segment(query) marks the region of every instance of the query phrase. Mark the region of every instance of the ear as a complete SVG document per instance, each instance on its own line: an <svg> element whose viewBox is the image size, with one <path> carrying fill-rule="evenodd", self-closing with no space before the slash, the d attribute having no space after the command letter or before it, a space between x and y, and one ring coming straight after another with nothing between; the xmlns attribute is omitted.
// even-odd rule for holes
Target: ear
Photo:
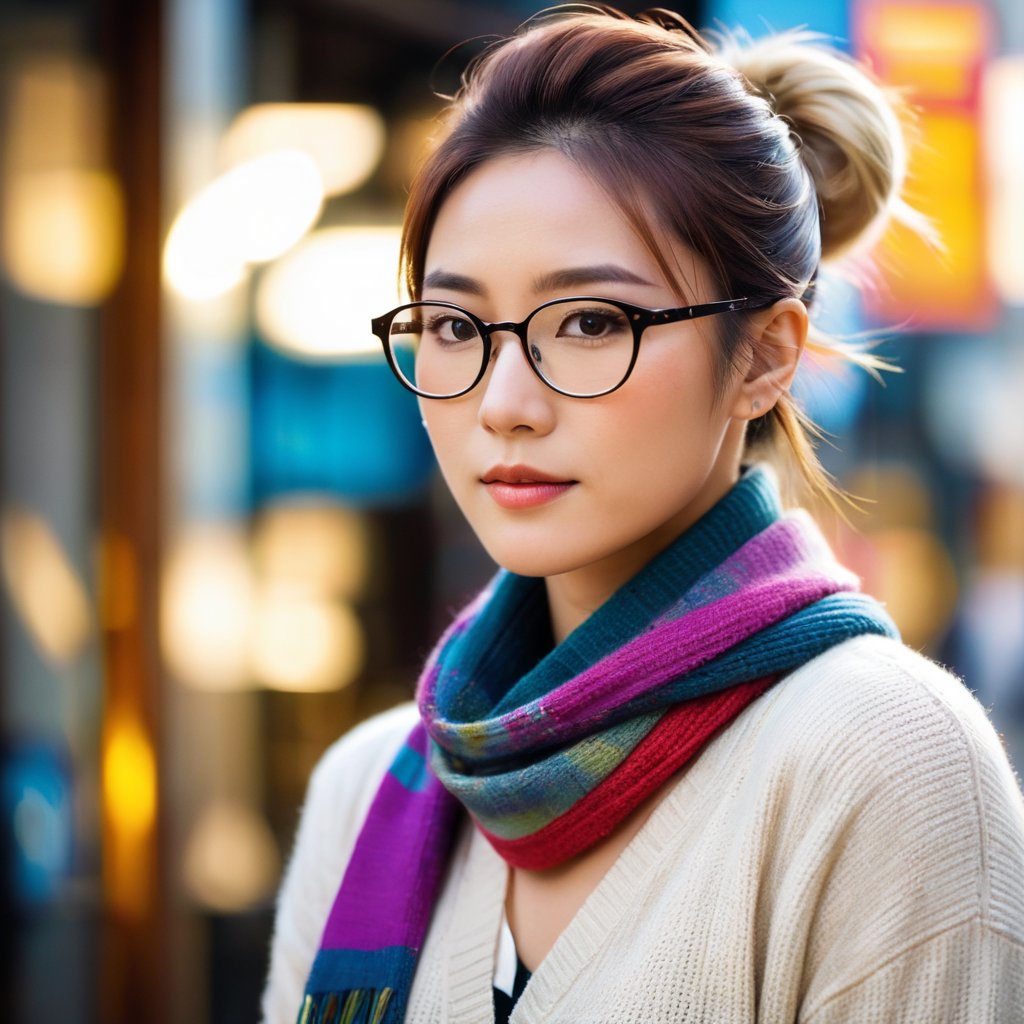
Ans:
<svg viewBox="0 0 1024 1024"><path fill-rule="evenodd" d="M788 391L796 371L806 341L808 330L808 312L803 302L795 298L787 298L778 301L768 308L754 313L751 318L749 359L745 376L734 394L731 415L739 420L752 420L764 415L774 407L782 394Z"/></svg>

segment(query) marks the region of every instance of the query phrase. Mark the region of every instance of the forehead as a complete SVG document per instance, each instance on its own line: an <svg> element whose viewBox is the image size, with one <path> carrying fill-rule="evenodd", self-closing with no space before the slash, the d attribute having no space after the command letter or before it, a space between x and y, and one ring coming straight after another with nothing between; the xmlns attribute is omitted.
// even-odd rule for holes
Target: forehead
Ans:
<svg viewBox="0 0 1024 1024"><path fill-rule="evenodd" d="M439 270L471 276L488 287L511 289L555 274L565 267L617 264L664 289L669 286L653 254L612 196L567 157L551 149L538 152L498 157L476 168L444 199L433 227L426 252L425 274ZM667 238L659 242L672 250L670 262L679 267L681 280L689 287L697 284L696 258L686 247Z"/></svg>

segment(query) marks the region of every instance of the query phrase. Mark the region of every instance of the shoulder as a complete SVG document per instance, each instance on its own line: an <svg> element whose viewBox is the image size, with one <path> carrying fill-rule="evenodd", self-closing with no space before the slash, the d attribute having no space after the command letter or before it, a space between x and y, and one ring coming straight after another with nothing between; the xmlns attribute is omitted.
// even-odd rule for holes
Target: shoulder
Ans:
<svg viewBox="0 0 1024 1024"><path fill-rule="evenodd" d="M864 636L839 645L781 681L764 723L779 740L774 768L785 806L788 838L783 863L799 866L800 891L814 907L814 939L809 949L807 1006L817 1006L820 1021L858 1018L868 1003L917 1006L910 992L936 1001L926 1017L954 1021L1003 1019L1001 1010L982 1010L993 997L1005 1008L1007 974L1024 954L1024 798L1000 740L980 703L961 680L933 661L889 638Z"/></svg>
<svg viewBox="0 0 1024 1024"><path fill-rule="evenodd" d="M362 721L338 739L325 751L313 772L313 779L331 778L339 772L359 766L372 770L375 760L386 758L386 752L396 753L401 743L418 720L418 710L413 702L405 702Z"/></svg>
<svg viewBox="0 0 1024 1024"><path fill-rule="evenodd" d="M1000 741L984 709L964 683L942 666L889 637L861 636L836 646L793 672L775 688L770 715L778 728L813 745L825 733L846 742L842 748L833 746L829 752L840 761L844 755L855 758L859 750L869 751L872 758L882 757L890 770L896 760L912 775L918 766L914 759L928 750L963 763L974 771L983 762L1009 767Z"/></svg>
<svg viewBox="0 0 1024 1024"><path fill-rule="evenodd" d="M379 783L418 719L418 711L413 703L405 703L365 720L332 744L324 753L312 772L303 815L318 817L321 810L327 812L336 824L348 829L361 823Z"/></svg>
<svg viewBox="0 0 1024 1024"><path fill-rule="evenodd" d="M774 781L775 794L800 822L804 841L810 829L821 828L831 836L829 857L848 864L864 885L879 885L883 874L906 888L895 899L913 898L919 910L923 899L916 886L934 887L930 898L941 899L961 920L976 914L1021 940L1024 929L1024 798L999 738L982 707L963 683L942 667L892 639L870 636L847 641L803 666L778 684L756 723L752 764Z"/></svg>

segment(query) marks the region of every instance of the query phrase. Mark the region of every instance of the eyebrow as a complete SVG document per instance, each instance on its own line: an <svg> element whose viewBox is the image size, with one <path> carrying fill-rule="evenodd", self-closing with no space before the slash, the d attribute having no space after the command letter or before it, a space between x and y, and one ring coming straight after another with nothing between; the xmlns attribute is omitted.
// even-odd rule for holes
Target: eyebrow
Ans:
<svg viewBox="0 0 1024 1024"><path fill-rule="evenodd" d="M651 282L623 267L615 264L602 264L598 265L567 268L543 274L533 280L534 291L538 293L575 288L585 285L611 283L633 284L650 286ZM454 291L477 296L485 296L486 290L482 283L468 276L439 269L426 274L422 287Z"/></svg>
<svg viewBox="0 0 1024 1024"><path fill-rule="evenodd" d="M583 285L613 283L652 285L650 282L624 267L614 264L603 264L599 265L568 268L541 275L534 279L534 291L539 292L552 291L578 287Z"/></svg>
<svg viewBox="0 0 1024 1024"><path fill-rule="evenodd" d="M434 288L465 293L483 297L485 290L482 285L474 279L464 275L454 273L439 269L430 272L424 279L423 288Z"/></svg>

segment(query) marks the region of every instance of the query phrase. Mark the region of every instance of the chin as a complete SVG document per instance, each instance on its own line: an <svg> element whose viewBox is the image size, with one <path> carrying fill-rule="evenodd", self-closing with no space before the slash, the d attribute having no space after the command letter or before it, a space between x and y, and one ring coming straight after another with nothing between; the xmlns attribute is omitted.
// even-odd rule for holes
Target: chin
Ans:
<svg viewBox="0 0 1024 1024"><path fill-rule="evenodd" d="M592 559L576 557L574 552L567 551L563 545L555 550L547 549L532 544L512 545L505 543L490 545L484 543L484 547L491 559L502 568L517 575L531 577L545 577L554 576L569 572L589 563Z"/></svg>
<svg viewBox="0 0 1024 1024"><path fill-rule="evenodd" d="M577 566L572 562L568 562L564 559L558 560L549 559L533 554L525 556L521 553L506 553L508 557L498 557L495 552L487 551L491 558L503 569L520 576L529 577L549 577L572 571Z"/></svg>
<svg viewBox="0 0 1024 1024"><path fill-rule="evenodd" d="M554 539L549 536L542 539L523 537L516 539L501 536L494 544L477 535L491 559L504 569L517 575L535 577L554 577L605 564L609 558L613 559L620 551L619 546L609 547L593 542L587 543L585 538L579 534L571 537L560 531Z"/></svg>

